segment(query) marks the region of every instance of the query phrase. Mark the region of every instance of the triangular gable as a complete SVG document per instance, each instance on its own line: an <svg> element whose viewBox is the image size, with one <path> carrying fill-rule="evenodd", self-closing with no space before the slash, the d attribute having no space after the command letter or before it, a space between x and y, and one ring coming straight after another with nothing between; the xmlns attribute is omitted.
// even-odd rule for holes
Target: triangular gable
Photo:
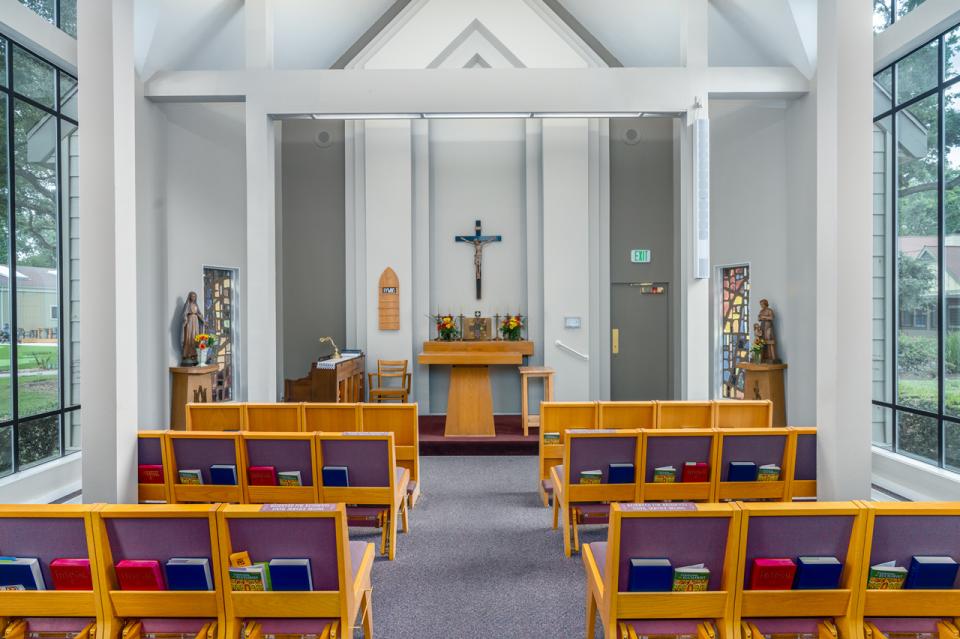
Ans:
<svg viewBox="0 0 960 639"><path fill-rule="evenodd" d="M602 57L542 0L412 0L391 20L346 64L346 68L371 69L477 68L482 67L507 68L583 68L608 66Z"/></svg>

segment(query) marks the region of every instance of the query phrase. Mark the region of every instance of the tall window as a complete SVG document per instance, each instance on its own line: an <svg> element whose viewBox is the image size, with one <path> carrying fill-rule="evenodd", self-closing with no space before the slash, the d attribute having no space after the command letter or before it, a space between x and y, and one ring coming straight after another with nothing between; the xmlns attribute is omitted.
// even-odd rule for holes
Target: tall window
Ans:
<svg viewBox="0 0 960 639"><path fill-rule="evenodd" d="M742 399L744 395L744 373L737 365L748 359L751 338L749 316L749 265L740 265L720 268L720 305L721 319L720 334L721 394L723 398Z"/></svg>
<svg viewBox="0 0 960 639"><path fill-rule="evenodd" d="M9 40L0 37L0 267L0 477L79 450L79 303L77 158L78 154L77 80Z"/></svg>
<svg viewBox="0 0 960 639"><path fill-rule="evenodd" d="M874 135L873 400L874 410L873 439L875 444L931 464L960 472L960 26L910 53L874 77Z"/></svg>
<svg viewBox="0 0 960 639"><path fill-rule="evenodd" d="M24 5L73 37L77 36L77 0L18 0Z"/></svg>
<svg viewBox="0 0 960 639"><path fill-rule="evenodd" d="M874 0L874 31L879 32L884 30L891 25L898 19L901 18L926 1L927 0Z"/></svg>
<svg viewBox="0 0 960 639"><path fill-rule="evenodd" d="M216 336L216 340L211 361L219 367L216 377L216 387L211 401L229 401L233 399L234 381L234 335L235 325L234 310L236 306L236 286L237 270L230 268L204 267L204 316L205 322L204 331Z"/></svg>

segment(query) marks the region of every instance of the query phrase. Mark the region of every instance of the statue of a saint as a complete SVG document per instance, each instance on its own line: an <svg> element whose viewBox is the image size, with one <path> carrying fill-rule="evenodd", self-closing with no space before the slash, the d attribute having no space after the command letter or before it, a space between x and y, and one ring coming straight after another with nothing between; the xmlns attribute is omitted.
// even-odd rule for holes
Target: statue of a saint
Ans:
<svg viewBox="0 0 960 639"><path fill-rule="evenodd" d="M204 320L200 308L197 302L197 293L191 290L183 307L182 315L181 366L191 366L197 364L197 350L195 338L201 331Z"/></svg>
<svg viewBox="0 0 960 639"><path fill-rule="evenodd" d="M760 303L761 309L757 317L759 321L764 343L764 351L762 357L763 363L779 363L776 352L776 339L774 325L774 312L769 306L768 300L761 298Z"/></svg>

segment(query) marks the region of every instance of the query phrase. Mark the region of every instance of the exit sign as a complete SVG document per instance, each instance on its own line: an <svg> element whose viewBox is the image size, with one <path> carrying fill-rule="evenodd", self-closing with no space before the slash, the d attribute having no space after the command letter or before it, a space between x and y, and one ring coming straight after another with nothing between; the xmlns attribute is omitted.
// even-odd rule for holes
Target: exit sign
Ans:
<svg viewBox="0 0 960 639"><path fill-rule="evenodd" d="M632 263L651 263L651 250L647 249L633 249L630 253L630 259Z"/></svg>

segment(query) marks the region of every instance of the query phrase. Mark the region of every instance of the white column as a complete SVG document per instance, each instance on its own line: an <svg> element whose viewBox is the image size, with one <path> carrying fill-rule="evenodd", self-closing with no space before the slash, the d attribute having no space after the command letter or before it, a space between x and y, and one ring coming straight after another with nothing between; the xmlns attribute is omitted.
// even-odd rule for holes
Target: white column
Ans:
<svg viewBox="0 0 960 639"><path fill-rule="evenodd" d="M246 400L253 402L273 402L277 400L279 383L276 341L278 321L276 229L275 160L276 142L275 123L266 115L260 102L249 95L246 104L246 222L245 317L246 333L243 343L246 348L245 364L246 374Z"/></svg>
<svg viewBox="0 0 960 639"><path fill-rule="evenodd" d="M818 67L816 79L817 124L817 278L816 348L817 418L819 449L818 482L821 499L869 498L871 471L871 330L871 255L872 243L871 196L872 139L871 134L873 41L870 3L820 1L818 7Z"/></svg>
<svg viewBox="0 0 960 639"><path fill-rule="evenodd" d="M430 313L431 291L431 262L430 159L429 120L416 120L411 122L412 140L412 239L413 247L410 289L412 302L412 353L415 357L422 349L422 344L432 338L432 326L427 317ZM418 404L420 414L431 414L429 366L419 365L411 359L413 396Z"/></svg>
<svg viewBox="0 0 960 639"><path fill-rule="evenodd" d="M83 377L81 396L83 416L83 498L85 502L136 502L136 453L138 378L137 330L135 140L135 79L133 61L133 4L124 0L78 4L78 66L84 85L79 104L82 139L90 142L82 146L80 157L80 253L84 271L81 280L81 333Z"/></svg>
<svg viewBox="0 0 960 639"><path fill-rule="evenodd" d="M273 0L245 0L244 5L246 52L246 68L251 69L269 69L273 67L273 58L274 54L273 37L274 32L273 21Z"/></svg>

